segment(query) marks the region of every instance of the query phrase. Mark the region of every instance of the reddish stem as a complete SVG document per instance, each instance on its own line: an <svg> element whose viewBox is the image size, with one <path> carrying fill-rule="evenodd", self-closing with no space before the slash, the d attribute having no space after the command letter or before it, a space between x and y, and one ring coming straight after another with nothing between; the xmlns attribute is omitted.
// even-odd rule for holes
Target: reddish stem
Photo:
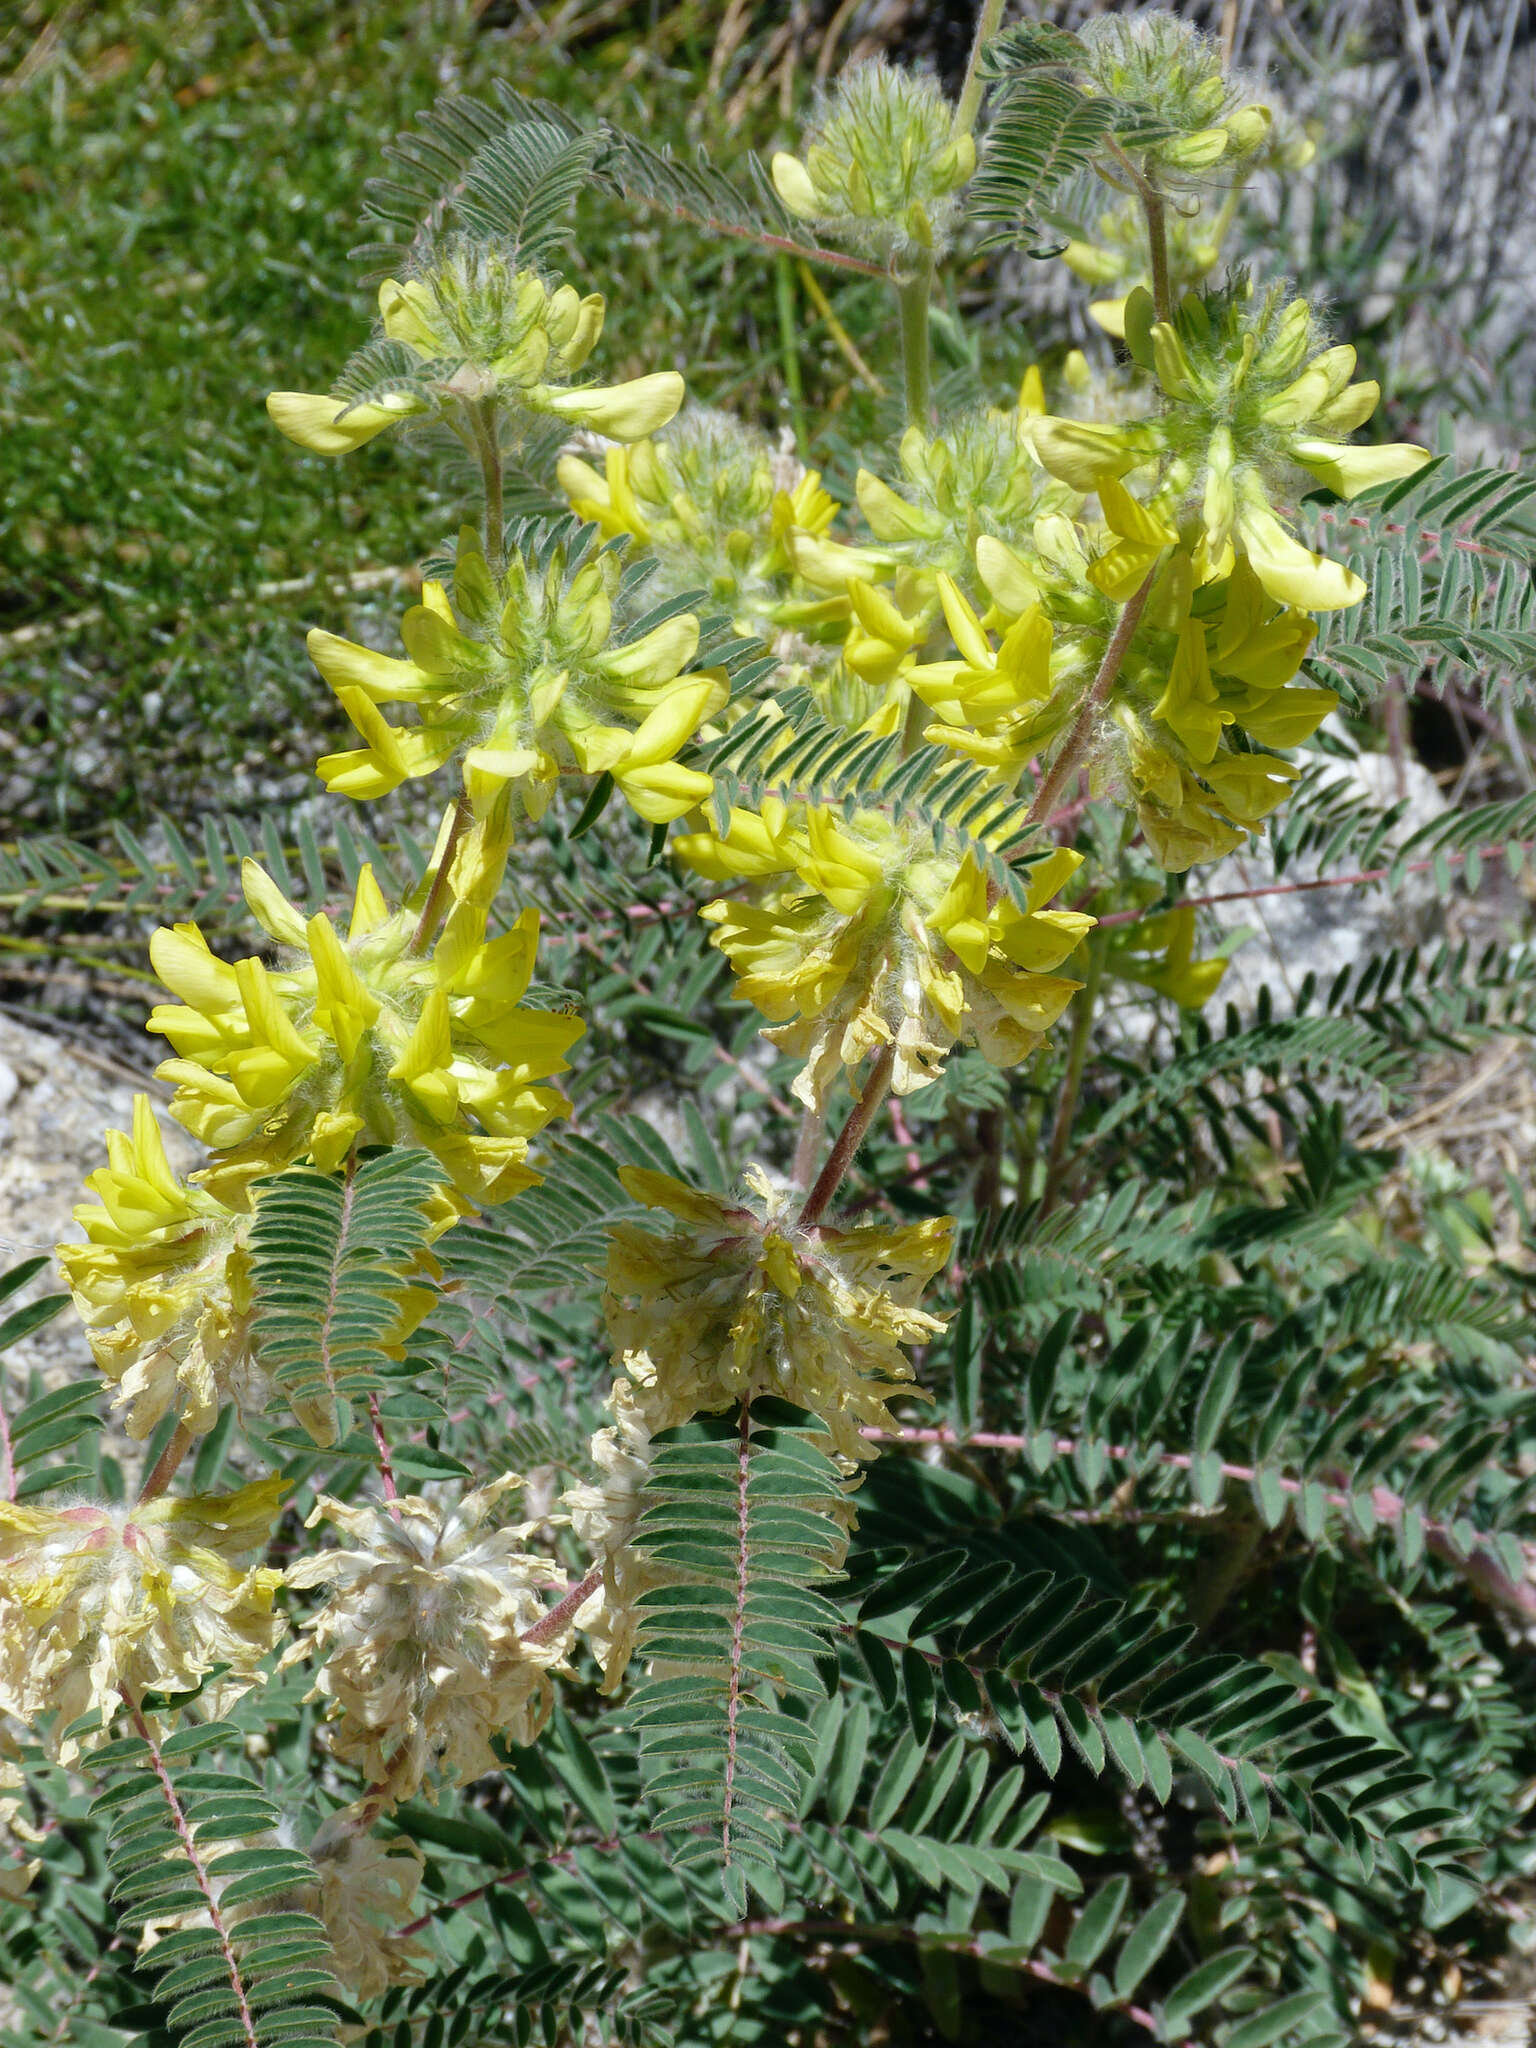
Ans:
<svg viewBox="0 0 1536 2048"><path fill-rule="evenodd" d="M890 1085L896 1057L894 1046L886 1046L875 1059L862 1092L855 1102L835 1140L827 1159L807 1198L799 1220L802 1228L809 1228L818 1223L838 1191Z"/></svg>

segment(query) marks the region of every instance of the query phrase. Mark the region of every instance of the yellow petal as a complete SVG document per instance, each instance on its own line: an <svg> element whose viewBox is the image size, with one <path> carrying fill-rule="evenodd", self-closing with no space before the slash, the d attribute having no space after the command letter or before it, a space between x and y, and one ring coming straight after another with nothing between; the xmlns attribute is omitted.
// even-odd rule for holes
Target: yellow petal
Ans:
<svg viewBox="0 0 1536 2048"><path fill-rule="evenodd" d="M350 452L404 417L425 409L421 402L401 394L379 403L355 403L329 396L274 391L266 400L269 416L286 438L314 452L333 456Z"/></svg>
<svg viewBox="0 0 1536 2048"><path fill-rule="evenodd" d="M308 633L306 643L312 661L323 678L334 688L350 687L362 690L376 702L417 701L431 689L430 678L412 662L392 658L317 628Z"/></svg>
<svg viewBox="0 0 1536 2048"><path fill-rule="evenodd" d="M1307 549L1288 533L1277 517L1265 507L1248 503L1239 509L1238 530L1251 566L1266 592L1281 602L1316 611L1348 608L1365 597L1366 583L1345 565Z"/></svg>
<svg viewBox="0 0 1536 2048"><path fill-rule="evenodd" d="M1298 439L1291 444L1295 459L1341 498L1348 499L1365 490L1415 473L1431 460L1430 450L1414 444L1341 445L1325 441Z"/></svg>
<svg viewBox="0 0 1536 2048"><path fill-rule="evenodd" d="M242 863L241 873L243 894L249 909L269 935L280 944L297 947L303 946L305 938L305 920L266 872L253 858L247 857Z"/></svg>
<svg viewBox="0 0 1536 2048"><path fill-rule="evenodd" d="M560 417L622 441L639 440L664 426L675 416L687 392L683 379L677 372L660 372L611 387L591 387L562 392L545 390L538 400L540 407Z"/></svg>
<svg viewBox="0 0 1536 2048"><path fill-rule="evenodd" d="M790 212L800 218L809 220L818 218L824 210L819 202L813 181L805 165L797 158L786 152L776 152L771 160L770 169L773 184L781 201Z"/></svg>

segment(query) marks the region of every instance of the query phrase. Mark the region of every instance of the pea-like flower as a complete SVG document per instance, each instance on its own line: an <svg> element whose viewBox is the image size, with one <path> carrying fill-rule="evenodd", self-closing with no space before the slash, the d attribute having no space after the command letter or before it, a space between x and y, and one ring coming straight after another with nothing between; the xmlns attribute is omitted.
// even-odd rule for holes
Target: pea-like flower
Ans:
<svg viewBox="0 0 1536 2048"><path fill-rule="evenodd" d="M227 1497L162 1498L127 1506L75 1501L59 1508L0 1501L0 1715L10 1714L35 1729L50 1714L49 1751L67 1765L93 1740L89 1733L65 1736L72 1723L93 1713L110 1723L126 1694L136 1699L151 1690L186 1691L209 1679L201 1697L216 1715L254 1684L260 1662L275 1645L281 1624L272 1604L282 1573L248 1562L266 1543L287 1482L277 1478L256 1482Z"/></svg>
<svg viewBox="0 0 1536 2048"><path fill-rule="evenodd" d="M320 911L305 919L253 859L243 870L246 901L280 952L276 969L253 957L230 964L215 955L194 923L157 931L150 947L156 972L181 1004L156 1007L148 1027L168 1037L177 1054L157 1071L176 1087L171 1113L205 1143L230 1150L224 1172L276 1171L302 1158L333 1172L357 1144L417 1145L433 1153L462 1203L499 1203L538 1179L527 1162L530 1137L570 1105L545 1079L566 1069L565 1053L585 1027L574 1017L523 1005L535 961L539 918L530 908L505 935L487 940L485 892L457 897L429 953L415 950L416 916L388 907L367 865L360 872L346 936Z"/></svg>
<svg viewBox="0 0 1536 2048"><path fill-rule="evenodd" d="M948 246L959 218L959 191L975 171L976 149L971 135L954 133L954 112L935 81L875 59L849 67L820 105L800 156L780 152L771 159L771 175L780 200L793 215L896 265Z"/></svg>
<svg viewBox="0 0 1536 2048"><path fill-rule="evenodd" d="M847 821L820 807L793 814L770 802L759 814L733 812L729 832L682 835L675 843L679 856L713 879L769 878L759 905L721 897L702 909L738 978L738 992L776 1025L764 1035L807 1063L793 1085L797 1097L820 1113L837 1078L883 1046L894 1051L893 1084L903 1094L933 1082L956 1041L974 1042L995 1065L1013 1065L1035 1046L1081 984L1053 973L1095 922L1084 914L1045 907L1080 863L1079 854L1059 849L1034 868L1025 910L1005 896L990 902L985 877L970 853L935 851L931 834L869 809Z"/></svg>
<svg viewBox="0 0 1536 2048"><path fill-rule="evenodd" d="M903 1346L926 1342L946 1325L916 1304L947 1257L954 1224L946 1217L901 1226L801 1227L796 1219L804 1196L753 1165L744 1172L745 1199L734 1201L698 1190L653 1169L623 1166L619 1175L634 1198L676 1219L664 1236L621 1221L611 1231L604 1310L616 1361L639 1383L652 1430L772 1394L814 1414L828 1427L836 1454L852 1466L875 1453L861 1431L892 1427L888 1402L913 1388L913 1366Z"/></svg>
<svg viewBox="0 0 1536 2048"><path fill-rule="evenodd" d="M57 1255L99 1367L118 1386L113 1406L123 1408L129 1437L143 1441L168 1412L198 1435L211 1429L224 1402L248 1392L256 1375L249 1347L250 1265L244 1241L248 1218L171 1169L149 1097L137 1096L131 1134L107 1132L108 1164L89 1175L86 1185L98 1199L73 1211L89 1242L58 1246Z"/></svg>
<svg viewBox="0 0 1536 2048"><path fill-rule="evenodd" d="M1147 10L1131 15L1094 15L1070 41L1077 46L1067 67L1084 89L1135 109L1138 121L1124 125L1123 144L1145 175L1174 184L1246 163L1268 143L1273 121L1272 109L1252 97L1241 80L1226 73L1219 43L1169 11Z"/></svg>
<svg viewBox="0 0 1536 2048"><path fill-rule="evenodd" d="M620 440L638 440L666 423L677 412L686 388L677 372L660 372L614 386L571 386L601 334L605 302L600 294L581 295L570 284L552 284L535 270L519 266L502 248L466 239L450 241L431 252L418 274L405 281L385 279L378 294L385 347L362 352L331 396L274 391L267 400L268 414L287 438L317 453L344 454L413 415L460 419L464 406L493 400L583 426Z"/></svg>
<svg viewBox="0 0 1536 2048"><path fill-rule="evenodd" d="M318 1665L313 1698L327 1701L327 1738L334 1754L359 1766L370 1785L401 1801L436 1779L457 1785L498 1767L490 1737L504 1733L519 1744L532 1743L553 1707L549 1670L566 1657L575 1623L567 1621L547 1636L524 1639L546 1613L542 1592L564 1587L564 1575L554 1560L527 1547L536 1524L493 1526L493 1510L521 1480L509 1474L450 1503L403 1496L388 1507L345 1503L321 1495L306 1527L326 1522L344 1534L344 1547L320 1551L288 1568L287 1583L298 1591L323 1587L327 1594L284 1661L315 1657Z"/></svg>
<svg viewBox="0 0 1536 2048"><path fill-rule="evenodd" d="M401 624L407 659L391 657L317 629L307 637L311 656L366 744L361 748L324 756L317 767L330 790L358 799L378 798L407 780L432 774L457 757L477 814L488 814L510 788L531 820L541 818L562 775L608 773L636 811L652 824L677 818L709 794L712 778L677 761L678 751L727 699L728 686L717 674L683 674L699 648L699 623L691 613L676 614L634 640L614 642L614 615L621 569L611 554L593 555L569 574L559 551L542 571L514 552L503 573L494 577L472 531L460 536L452 604L442 584L430 580ZM379 707L388 703L412 706L415 724L392 726Z"/></svg>

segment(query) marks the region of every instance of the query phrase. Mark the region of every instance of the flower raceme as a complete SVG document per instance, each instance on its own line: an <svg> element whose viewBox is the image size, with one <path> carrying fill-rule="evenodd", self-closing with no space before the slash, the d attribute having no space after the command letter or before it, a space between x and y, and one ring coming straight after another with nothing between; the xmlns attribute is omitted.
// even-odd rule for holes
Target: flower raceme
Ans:
<svg viewBox="0 0 1536 2048"><path fill-rule="evenodd" d="M457 1785L497 1768L489 1738L502 1732L520 1744L532 1743L553 1707L549 1669L563 1662L574 1633L574 1618L546 1639L522 1640L544 1615L543 1590L564 1587L564 1575L551 1558L528 1549L537 1522L493 1527L493 1510L520 1478L508 1475L453 1502L401 1496L387 1509L320 1498L306 1526L328 1521L346 1540L290 1566L286 1582L298 1591L324 1587L326 1596L284 1661L314 1656L319 1666L312 1698L326 1700L328 1741L335 1756L358 1765L370 1786L394 1802L414 1796L434 1774Z"/></svg>
<svg viewBox="0 0 1536 2048"><path fill-rule="evenodd" d="M129 1508L81 1501L54 1508L0 1501L0 1710L34 1727L52 1713L49 1751L67 1765L91 1739L70 1727L88 1715L98 1714L104 1729L121 1707L123 1693L137 1699L150 1690L185 1692L207 1679L201 1698L215 1717L254 1682L258 1665L275 1643L281 1625L272 1600L283 1574L248 1561L264 1549L287 1482L277 1477L254 1483L229 1496L150 1500Z"/></svg>
<svg viewBox="0 0 1536 2048"><path fill-rule="evenodd" d="M1155 416L1118 427L1045 417L1030 427L1036 453L1051 473L1085 493L1148 468L1154 469L1151 507L1175 526L1202 583L1227 577L1237 559L1246 560L1267 595L1279 603L1316 611L1348 608L1362 599L1366 585L1350 568L1303 546L1276 512L1271 499L1299 469L1343 497L1413 473L1431 458L1415 444L1350 446L1346 438L1370 417L1381 395L1375 381L1352 382L1356 352L1346 345L1320 348L1310 307L1273 289L1255 299L1246 278L1220 290L1185 294L1172 321L1158 321L1144 289L1131 293L1125 308L1126 341L1134 359L1156 378L1164 404Z"/></svg>
<svg viewBox="0 0 1536 2048"><path fill-rule="evenodd" d="M780 630L817 623L823 603L796 600L788 538L824 535L840 508L814 471L807 470L790 454L773 449L766 436L718 411L689 405L660 438L605 448L601 472L581 454L567 453L558 464L558 480L578 517L596 524L605 539L623 536L657 568L650 588L660 600L702 587L736 619L738 630L771 638Z"/></svg>
<svg viewBox="0 0 1536 2048"><path fill-rule="evenodd" d="M870 808L845 821L820 807L793 811L770 798L759 813L733 811L727 833L693 832L675 841L679 856L711 879L766 883L757 905L720 897L702 910L738 978L738 993L772 1021L767 1037L806 1063L794 1084L795 1095L820 1114L838 1077L884 1046L894 1050L893 1084L900 1094L935 1081L956 1041L974 1042L995 1066L1016 1064L1058 1018L1079 983L1054 973L1095 922L1089 915L1045 907L1082 861L1080 854L1060 848L1033 869L1024 910L1005 897L991 902L985 878L970 853L934 850L931 833Z"/></svg>
<svg viewBox="0 0 1536 2048"><path fill-rule="evenodd" d="M107 1132L108 1164L86 1180L97 1199L74 1210L88 1242L58 1246L57 1255L99 1367L116 1388L114 1399L130 1439L143 1442L168 1413L193 1436L209 1432L227 1401L259 1413L273 1391L253 1352L250 1229L260 1192L243 1185L244 1172L216 1167L182 1181L170 1168L150 1100L135 1097L132 1133ZM393 1356L436 1299L433 1289L402 1283L396 1291L398 1318L384 1348ZM333 1403L300 1399L293 1403L295 1415L319 1443L335 1440ZM433 1217L434 1232L455 1220L452 1208ZM204 1183L219 1179L230 1199L220 1199Z"/></svg>
<svg viewBox="0 0 1536 2048"><path fill-rule="evenodd" d="M772 157L771 174L779 198L793 215L897 265L948 246L959 217L958 193L976 168L976 147L970 134L955 135L953 111L936 82L876 59L850 67L826 97L800 156L782 152Z"/></svg>
<svg viewBox="0 0 1536 2048"><path fill-rule="evenodd" d="M611 1228L605 1311L615 1362L637 1383L651 1432L771 1394L815 1414L828 1427L836 1454L853 1465L874 1454L861 1431L892 1426L887 1402L898 1392L912 1391L913 1369L903 1345L926 1342L946 1324L917 1306L921 1292L946 1262L953 1219L935 1218L911 1225L799 1226L802 1191L777 1183L757 1165L744 1171L745 1201L701 1192L657 1170L624 1165L619 1175L634 1198L674 1219L664 1235L622 1221Z"/></svg>
<svg viewBox="0 0 1536 2048"><path fill-rule="evenodd" d="M366 744L361 748L324 756L317 767L329 790L358 799L371 799L457 760L477 815L493 814L504 791L513 791L528 819L541 819L562 775L608 773L637 813L654 825L678 817L709 795L711 778L675 759L680 749L726 700L729 686L714 673L684 674L699 648L699 623L691 613L675 614L633 640L615 644L612 637L620 568L612 554L593 555L570 572L559 550L542 572L514 551L502 573L493 574L471 530L460 534L452 601L441 583L430 581L401 624L407 659L391 657L317 629L307 639L311 656ZM417 724L392 726L379 707L388 703L412 706Z"/></svg>
<svg viewBox="0 0 1536 2048"><path fill-rule="evenodd" d="M316 453L346 454L394 424L416 416L460 417L465 406L497 401L626 441L640 439L672 419L684 397L683 379L675 372L656 373L614 386L570 386L600 337L605 303L600 293L582 296L569 284L552 285L535 270L520 267L502 249L464 240L434 250L418 275L403 282L388 278L380 285L379 306L385 349L370 352L342 382L359 387L328 396L274 391L267 400L269 416L287 438Z"/></svg>
<svg viewBox="0 0 1536 2048"><path fill-rule="evenodd" d="M416 915L389 909L367 865L360 872L346 936L322 912L305 919L253 860L242 871L247 903L280 952L275 969L254 956L229 965L212 952L196 924L159 930L150 945L156 972L181 1003L156 1008L148 1027L167 1036L177 1054L157 1071L177 1088L170 1111L194 1135L225 1153L209 1183L216 1193L302 1159L331 1172L360 1144L421 1145L442 1164L458 1202L445 1196L439 1223L444 1228L469 1204L501 1202L538 1179L526 1162L531 1136L570 1105L546 1079L565 1070L565 1053L584 1028L578 1018L524 1006L537 946L538 914L528 909L504 936L487 940L487 889L457 896L430 952L415 951ZM460 866L475 850L472 835L459 845ZM500 859L491 862L490 893L500 872Z"/></svg>

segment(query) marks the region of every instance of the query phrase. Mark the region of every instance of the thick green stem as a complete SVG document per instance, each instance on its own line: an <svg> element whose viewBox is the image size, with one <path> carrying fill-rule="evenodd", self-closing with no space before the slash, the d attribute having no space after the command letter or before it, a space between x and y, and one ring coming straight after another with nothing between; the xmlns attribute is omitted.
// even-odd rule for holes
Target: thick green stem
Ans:
<svg viewBox="0 0 1536 2048"><path fill-rule="evenodd" d="M929 305L932 282L932 261L925 258L919 270L912 276L895 280L900 323L907 424L919 426L926 434L931 428L931 370L929 324Z"/></svg>
<svg viewBox="0 0 1536 2048"><path fill-rule="evenodd" d="M1165 199L1152 183L1144 181L1141 188L1141 196L1148 237L1153 302L1158 321L1172 321L1173 311L1168 253Z"/></svg>
<svg viewBox="0 0 1536 2048"><path fill-rule="evenodd" d="M984 0L979 12L966 73L954 118L953 133L955 137L969 134L974 127L979 108L982 91L980 60L986 46L997 33L1004 9L1004 0Z"/></svg>
<svg viewBox="0 0 1536 2048"><path fill-rule="evenodd" d="M504 567L504 504L503 465L495 398L473 402L469 409L473 424L476 449L481 463L484 497L484 540L486 559L494 575L499 575Z"/></svg>

